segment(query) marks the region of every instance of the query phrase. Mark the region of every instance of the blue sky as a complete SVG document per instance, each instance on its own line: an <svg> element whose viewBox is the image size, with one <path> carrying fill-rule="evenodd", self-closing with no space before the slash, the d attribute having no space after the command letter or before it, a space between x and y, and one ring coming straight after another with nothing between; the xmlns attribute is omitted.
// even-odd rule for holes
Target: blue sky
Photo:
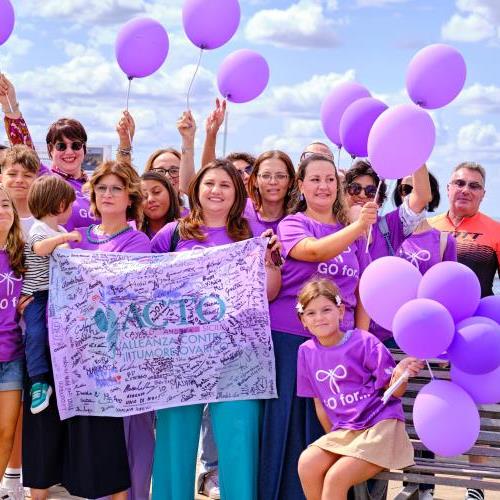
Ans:
<svg viewBox="0 0 500 500"><path fill-rule="evenodd" d="M500 217L500 76L499 58L500 36L500 1L491 0L241 0L242 18L237 34L226 46L204 53L201 70L194 85L191 106L198 123L197 154L203 140L203 123L217 94L216 75L219 64L226 55L240 48L249 48L259 51L268 61L271 71L269 86L261 97L251 103L230 106L228 150L246 150L256 154L271 148L283 149L296 160L302 148L312 140L325 140L319 121L320 104L325 95L340 81L357 80L389 105L408 102L404 87L406 67L416 51L428 44L442 42L452 44L465 56L468 72L466 86L457 100L447 107L432 113L437 129L437 143L428 165L444 186L452 168L462 160L480 161L487 170L487 193L483 208L486 213ZM36 142L43 142L49 123L62 116L72 116L82 121L88 131L90 145L117 145L114 127L125 104L127 81L114 60L114 41L121 24L137 16L150 16L161 22L169 33L171 50L163 67L152 77L133 81L130 109L136 119L138 130L134 146L134 161L140 171L149 153L158 147L181 144L174 123L185 107L186 92L198 55L198 49L190 44L183 32L181 16L182 0L12 0L16 13L16 27L12 38L0 48L0 67L14 82L18 90L18 99ZM351 160L343 154L340 166L347 166Z"/></svg>

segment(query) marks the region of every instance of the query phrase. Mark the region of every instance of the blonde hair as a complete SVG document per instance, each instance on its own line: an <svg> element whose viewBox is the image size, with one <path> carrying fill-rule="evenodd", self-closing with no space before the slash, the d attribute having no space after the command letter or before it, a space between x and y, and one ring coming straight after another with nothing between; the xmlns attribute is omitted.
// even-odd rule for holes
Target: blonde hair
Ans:
<svg viewBox="0 0 500 500"><path fill-rule="evenodd" d="M7 197L13 212L13 223L7 236L5 249L8 256L10 266L16 277L20 277L25 271L23 259L24 240L19 217L17 210L8 192L4 186L0 184L0 189Z"/></svg>
<svg viewBox="0 0 500 500"><path fill-rule="evenodd" d="M299 317L303 314L309 303L313 300L321 296L325 297L332 302L338 307L342 304L342 298L338 286L331 280L323 278L314 278L306 283L299 292L297 306L296 306Z"/></svg>
<svg viewBox="0 0 500 500"><path fill-rule="evenodd" d="M143 196L141 188L140 178L136 171L129 163L118 161L106 161L100 165L94 172L86 186L90 192L91 211L98 217L101 218L101 215L96 205L96 200L95 187L102 178L108 175L115 175L121 180L126 190L130 200L130 205L126 211L127 220L134 220L139 228L141 224L143 211L142 206Z"/></svg>

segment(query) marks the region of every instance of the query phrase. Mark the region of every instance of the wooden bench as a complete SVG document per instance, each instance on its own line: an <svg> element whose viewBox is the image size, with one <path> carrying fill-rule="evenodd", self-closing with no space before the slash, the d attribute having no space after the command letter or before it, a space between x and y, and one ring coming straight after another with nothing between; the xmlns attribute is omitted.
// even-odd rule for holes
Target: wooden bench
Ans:
<svg viewBox="0 0 500 500"><path fill-rule="evenodd" d="M408 483L395 498L395 500L412 499L418 499L418 485L422 483L500 491L500 404L480 406L481 426L481 431L476 445L463 456L449 458L437 456L433 458L419 458L417 452L426 449L416 434L412 418L414 400L421 387L429 382L432 377L426 368L417 378L411 378L406 392L402 400L406 418L406 427L416 452L415 465L401 471L389 471L378 474L377 478ZM431 362L431 369L435 378L450 380L449 369ZM467 458L468 455L487 457L487 464L470 464ZM391 350L397 362L407 355L400 351ZM499 492L494 498L500 498Z"/></svg>

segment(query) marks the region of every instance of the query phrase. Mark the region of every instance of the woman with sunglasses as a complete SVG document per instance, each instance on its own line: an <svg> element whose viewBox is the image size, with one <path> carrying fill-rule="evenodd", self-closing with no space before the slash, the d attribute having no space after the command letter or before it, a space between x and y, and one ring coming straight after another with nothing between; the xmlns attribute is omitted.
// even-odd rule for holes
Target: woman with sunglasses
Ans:
<svg viewBox="0 0 500 500"><path fill-rule="evenodd" d="M87 134L85 128L78 120L67 118L61 118L52 124L49 128L46 139L48 154L52 161L51 167L41 166L39 175L50 174L59 175L74 189L76 196L71 217L64 226L69 232L77 227L86 227L95 222L97 218L90 212L90 202L88 196L83 189L84 184L89 180L82 167L86 152ZM4 114L5 126L9 140L12 145L23 144L35 149L28 127L20 111L14 86L4 75L0 75L0 101ZM127 155L130 161L130 148L119 146L118 154ZM132 128L133 122L126 111L120 122L126 121ZM130 133L133 135L133 128Z"/></svg>
<svg viewBox="0 0 500 500"><path fill-rule="evenodd" d="M442 232L431 227L425 217L418 225L410 236L403 241L396 254L412 263L423 274L434 265L442 261L457 261L457 252L455 239L451 233ZM396 187L394 191L393 198L396 207L400 207L403 202L413 191L413 180L411 176L402 179L398 179ZM427 207L427 212L434 212L439 205L440 199L439 185L436 178L433 174L429 173L429 178L432 196L432 198Z"/></svg>
<svg viewBox="0 0 500 500"><path fill-rule="evenodd" d="M222 159L211 162L203 167L193 180L189 194L191 213L179 221L168 224L152 239L152 252L170 252L174 246L177 253L201 247L212 247L244 240L251 237L260 235L259 230L243 217L247 195L242 180L229 161ZM209 403L209 408L219 455L219 468L222 498L244 500L255 500L258 458L260 401L246 400L229 402ZM185 500L193 498L193 483L200 424L204 405L198 404L157 411L157 436L153 477L153 499ZM271 253L276 244L276 236L271 239L272 248L267 250L266 261L267 287L268 300L272 300L278 292L280 284L280 269L272 263Z"/></svg>
<svg viewBox="0 0 500 500"><path fill-rule="evenodd" d="M269 500L304 500L297 469L299 456L308 445L324 433L317 419L313 402L296 396L296 377L297 355L299 346L310 337L294 312L298 292L306 281L318 274L334 281L341 289L346 305L343 327L346 331L356 327L368 329L369 320L358 299L358 289L359 277L371 259L366 252L364 235L372 223L376 222L377 206L372 202L365 203L358 220L350 225L344 205L343 193L334 162L323 155L314 154L302 161L297 172L298 186L301 196L292 210L278 225L278 236L283 246L283 252L286 258L282 271L282 285L279 295L270 305L271 324L276 365L278 399L266 400L264 404L260 462L259 498Z"/></svg>
<svg viewBox="0 0 500 500"><path fill-rule="evenodd" d="M141 177L141 186L144 200L143 203L143 220L141 225L141 229L149 238L153 238L166 224L180 218L180 211L177 193L170 182L165 175L155 171L150 171L145 173Z"/></svg>

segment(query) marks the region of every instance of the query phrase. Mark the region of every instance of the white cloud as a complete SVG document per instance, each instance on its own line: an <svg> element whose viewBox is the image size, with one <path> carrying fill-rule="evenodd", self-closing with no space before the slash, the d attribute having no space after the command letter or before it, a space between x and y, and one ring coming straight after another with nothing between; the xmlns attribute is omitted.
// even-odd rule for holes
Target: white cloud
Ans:
<svg viewBox="0 0 500 500"><path fill-rule="evenodd" d="M245 29L245 35L249 41L257 43L267 43L281 47L307 48L311 47L320 48L334 47L340 44L335 31L338 22L328 18L325 11L336 7L336 3L330 2L325 7L319 2L312 0L298 0L300 1L283 10L275 9L262 10L256 13L248 22Z"/></svg>
<svg viewBox="0 0 500 500"><path fill-rule="evenodd" d="M34 16L46 18L68 19L79 24L91 23L108 24L115 24L125 21L138 14L144 13L146 8L146 2L143 0L44 0L43 2L39 0L23 0L20 2L21 13L27 16Z"/></svg>
<svg viewBox="0 0 500 500"><path fill-rule="evenodd" d="M464 89L453 105L458 107L461 114L468 116L481 116L487 114L500 114L500 87L493 85L483 85L479 83L476 83Z"/></svg>
<svg viewBox="0 0 500 500"><path fill-rule="evenodd" d="M456 7L458 12L453 14L451 18L442 26L441 33L443 39L452 41L471 42L475 42L500 38L500 3L496 0L456 0Z"/></svg>
<svg viewBox="0 0 500 500"><path fill-rule="evenodd" d="M356 6L361 7L384 7L390 5L402 3L406 2L408 0L357 0Z"/></svg>
<svg viewBox="0 0 500 500"><path fill-rule="evenodd" d="M474 153L475 154L488 152L496 152L500 155L500 133L492 123L483 123L477 120L460 128L457 135L457 145L460 150Z"/></svg>

